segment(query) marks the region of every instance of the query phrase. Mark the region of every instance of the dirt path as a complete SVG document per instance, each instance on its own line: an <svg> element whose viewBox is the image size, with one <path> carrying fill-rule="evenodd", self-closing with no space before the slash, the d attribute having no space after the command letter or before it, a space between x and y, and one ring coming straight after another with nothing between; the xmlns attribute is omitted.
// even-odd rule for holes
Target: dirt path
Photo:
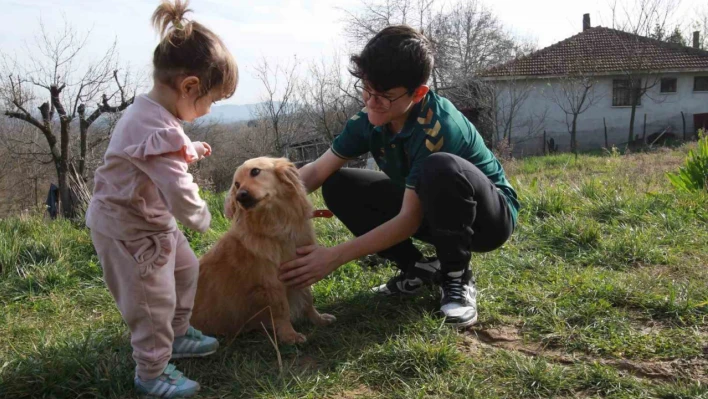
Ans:
<svg viewBox="0 0 708 399"><path fill-rule="evenodd" d="M639 361L596 357L583 354L562 352L552 349L544 348L541 344L533 342L525 342L517 328L509 326L494 328L476 328L468 330L465 334L464 349L471 352L487 347L520 353L527 356L540 357L549 362L565 365L572 365L582 363L597 363L613 367L639 377L649 379L676 380L680 379L708 383L708 353L699 358L652 361Z"/></svg>

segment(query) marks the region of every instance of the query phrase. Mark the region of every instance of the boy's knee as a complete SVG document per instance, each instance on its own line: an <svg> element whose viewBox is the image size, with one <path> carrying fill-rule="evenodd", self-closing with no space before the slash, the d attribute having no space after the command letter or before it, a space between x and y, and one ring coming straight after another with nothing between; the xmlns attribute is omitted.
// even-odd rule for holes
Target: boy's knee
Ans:
<svg viewBox="0 0 708 399"><path fill-rule="evenodd" d="M451 179L460 174L460 167L455 155L447 153L436 153L427 157L423 162L420 178L418 182L418 189L428 189L447 185Z"/></svg>
<svg viewBox="0 0 708 399"><path fill-rule="evenodd" d="M338 170L333 173L330 177L326 179L321 188L323 198L326 206L330 209L338 203L337 198L341 196L343 179L342 172Z"/></svg>

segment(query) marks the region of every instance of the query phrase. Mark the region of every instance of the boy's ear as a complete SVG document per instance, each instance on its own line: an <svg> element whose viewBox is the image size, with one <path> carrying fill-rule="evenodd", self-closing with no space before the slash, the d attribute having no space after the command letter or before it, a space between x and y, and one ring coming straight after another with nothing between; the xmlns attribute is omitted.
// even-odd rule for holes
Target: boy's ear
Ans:
<svg viewBox="0 0 708 399"><path fill-rule="evenodd" d="M429 86L425 85L422 85L415 90L413 94L413 99L415 103L419 102L426 96L429 91Z"/></svg>

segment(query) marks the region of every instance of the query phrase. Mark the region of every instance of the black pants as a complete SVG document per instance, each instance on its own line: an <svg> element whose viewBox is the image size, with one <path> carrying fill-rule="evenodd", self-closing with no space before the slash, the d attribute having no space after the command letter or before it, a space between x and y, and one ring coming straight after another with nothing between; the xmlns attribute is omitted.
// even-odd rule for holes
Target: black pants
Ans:
<svg viewBox="0 0 708 399"><path fill-rule="evenodd" d="M510 236L513 230L513 222L504 196L482 172L471 163L455 155L444 153L437 153L426 158L416 190L423 207L423 223L413 237L434 245L443 273L466 271L463 277L466 283L471 277L469 266L472 252L487 252L499 248ZM361 236L396 216L401 209L405 188L395 184L382 172L358 169L341 169L326 180L322 187L323 196L327 206L346 226L356 236ZM383 257L393 262L405 271L423 257L410 238L379 253Z"/></svg>

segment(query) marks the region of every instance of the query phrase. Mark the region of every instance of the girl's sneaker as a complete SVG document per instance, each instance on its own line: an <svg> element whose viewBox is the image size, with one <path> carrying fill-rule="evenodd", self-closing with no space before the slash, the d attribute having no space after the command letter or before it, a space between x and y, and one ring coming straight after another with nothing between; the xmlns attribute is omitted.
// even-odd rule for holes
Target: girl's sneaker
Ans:
<svg viewBox="0 0 708 399"><path fill-rule="evenodd" d="M196 394L200 387L198 383L187 378L171 364L168 364L159 377L149 380L142 380L136 374L134 382L136 390L142 397L153 398L163 398L167 399L176 398L190 397Z"/></svg>
<svg viewBox="0 0 708 399"><path fill-rule="evenodd" d="M218 341L214 338L202 334L202 332L190 326L184 336L179 337L175 337L172 349L172 359L176 359L194 357L203 357L215 353L219 345Z"/></svg>

